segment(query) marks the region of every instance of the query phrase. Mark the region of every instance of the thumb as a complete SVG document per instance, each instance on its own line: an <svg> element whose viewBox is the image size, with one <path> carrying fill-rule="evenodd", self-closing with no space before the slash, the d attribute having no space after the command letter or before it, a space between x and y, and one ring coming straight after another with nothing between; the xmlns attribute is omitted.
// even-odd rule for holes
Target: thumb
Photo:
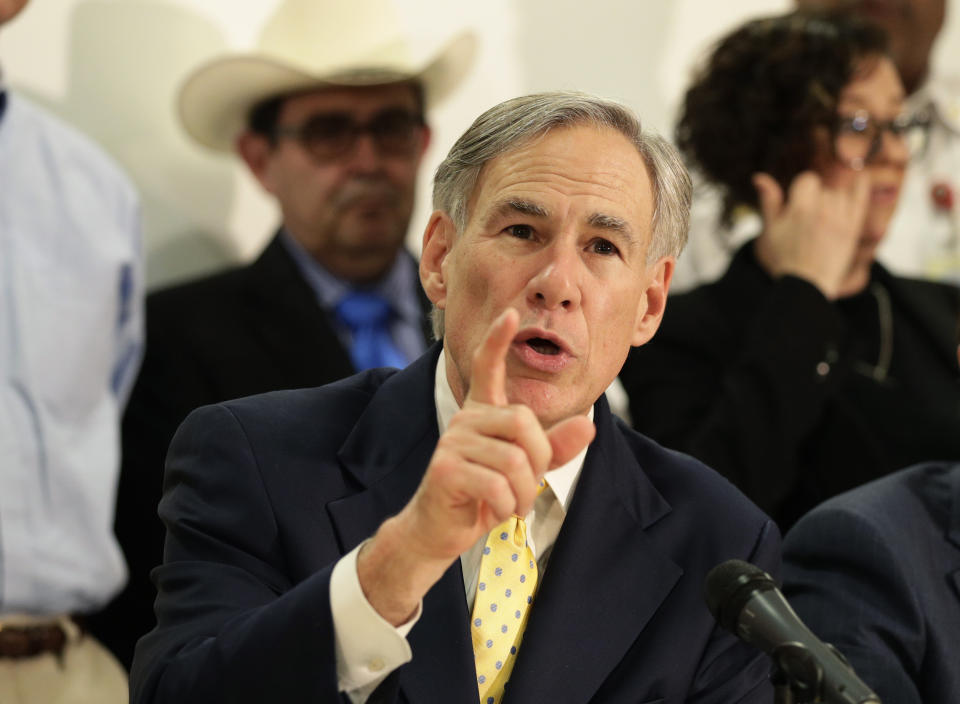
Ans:
<svg viewBox="0 0 960 704"><path fill-rule="evenodd" d="M567 419L555 425L546 433L553 452L549 468L554 469L570 461L592 441L596 432L595 425L585 416L579 415Z"/></svg>
<svg viewBox="0 0 960 704"><path fill-rule="evenodd" d="M754 186L757 191L761 214L765 222L769 222L778 218L782 210L784 197L782 189L775 179L768 174L761 172L753 174L752 181Z"/></svg>

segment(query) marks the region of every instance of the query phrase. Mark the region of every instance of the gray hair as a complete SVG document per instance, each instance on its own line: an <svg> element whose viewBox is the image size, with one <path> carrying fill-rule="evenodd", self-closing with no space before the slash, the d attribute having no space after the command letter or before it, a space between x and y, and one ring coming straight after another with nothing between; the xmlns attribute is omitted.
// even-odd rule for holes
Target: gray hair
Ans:
<svg viewBox="0 0 960 704"><path fill-rule="evenodd" d="M493 159L520 148L556 128L586 125L611 128L623 134L637 149L643 159L652 182L654 197L652 237L647 256L649 264L666 255L679 256L687 240L692 189L690 178L678 152L669 142L654 132L645 132L633 111L618 103L578 92L547 92L510 99L484 112L455 143L434 174L433 207L450 215L458 234L463 232L469 218L467 207L483 167ZM444 332L442 311L435 308L433 318L434 333L439 340Z"/></svg>

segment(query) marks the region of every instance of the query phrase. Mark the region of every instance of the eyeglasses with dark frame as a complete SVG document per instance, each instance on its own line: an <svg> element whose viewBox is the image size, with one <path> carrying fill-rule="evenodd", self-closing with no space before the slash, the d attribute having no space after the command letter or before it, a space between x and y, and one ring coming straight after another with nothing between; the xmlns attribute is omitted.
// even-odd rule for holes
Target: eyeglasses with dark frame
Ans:
<svg viewBox="0 0 960 704"><path fill-rule="evenodd" d="M888 121L878 121L867 112L861 110L849 115L838 116L833 129L833 142L835 158L850 169L861 170L877 158L881 151L884 133L888 132L895 139L902 140L911 158L923 152L926 146L930 117L925 114L903 115Z"/></svg>
<svg viewBox="0 0 960 704"><path fill-rule="evenodd" d="M293 126L278 126L273 133L273 137L296 139L318 162L329 162L350 153L361 134L369 134L380 154L391 156L409 156L415 153L424 124L422 115L401 109L387 109L376 114L366 122L359 122L348 112L327 112L314 114L306 119L302 124Z"/></svg>

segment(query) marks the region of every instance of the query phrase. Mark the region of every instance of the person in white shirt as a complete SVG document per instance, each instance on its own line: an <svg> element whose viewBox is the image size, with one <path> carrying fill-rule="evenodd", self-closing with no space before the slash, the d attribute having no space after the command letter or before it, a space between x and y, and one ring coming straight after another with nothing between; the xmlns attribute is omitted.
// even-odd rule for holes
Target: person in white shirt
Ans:
<svg viewBox="0 0 960 704"><path fill-rule="evenodd" d="M0 703L15 704L60 702L102 704L127 701L126 673L120 665L83 627L84 617L101 608L122 586L128 574L113 532L114 503L119 465L119 418L139 365L143 342L143 268L138 198L127 176L88 139L0 84L0 490ZM0 3L0 25L14 17L25 2Z"/></svg>

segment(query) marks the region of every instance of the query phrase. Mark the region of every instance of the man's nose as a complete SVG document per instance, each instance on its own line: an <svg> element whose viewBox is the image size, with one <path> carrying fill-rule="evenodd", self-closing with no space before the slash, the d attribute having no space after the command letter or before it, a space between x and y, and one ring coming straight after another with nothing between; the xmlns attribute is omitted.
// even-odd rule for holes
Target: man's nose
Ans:
<svg viewBox="0 0 960 704"><path fill-rule="evenodd" d="M379 171L382 164L382 158L379 148L371 134L367 132L363 132L357 135L354 143L349 151L343 158L352 169L359 173L371 173Z"/></svg>
<svg viewBox="0 0 960 704"><path fill-rule="evenodd" d="M561 243L555 243L541 252L542 260L539 264L539 269L528 285L530 304L550 310L562 309L571 310L579 306L581 299L580 277L582 264L579 253L573 245Z"/></svg>

